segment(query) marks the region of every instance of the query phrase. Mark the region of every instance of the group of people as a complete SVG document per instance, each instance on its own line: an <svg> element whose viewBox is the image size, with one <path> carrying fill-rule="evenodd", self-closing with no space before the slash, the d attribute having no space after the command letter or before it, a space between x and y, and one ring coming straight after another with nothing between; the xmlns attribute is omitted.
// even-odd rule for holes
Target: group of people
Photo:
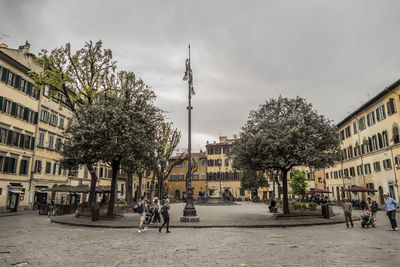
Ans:
<svg viewBox="0 0 400 267"><path fill-rule="evenodd" d="M398 231L397 222L395 216L396 214L396 210L399 206L398 202L387 194L383 194L385 206L386 214L388 216L391 226L390 231ZM376 226L376 216L378 209L378 205L376 201L372 201L371 197L368 197L367 200L363 206L363 210L370 213L372 217L371 216L373 226ZM345 217L346 227L349 228L349 226L353 227L352 214L352 209L353 205L348 198L344 198L342 205Z"/></svg>
<svg viewBox="0 0 400 267"><path fill-rule="evenodd" d="M163 204L161 206L157 198L152 203L148 203L146 196L142 196L140 201L138 204L138 212L140 216L140 222L139 226L138 233L142 233L148 230L145 227L146 215L150 224L151 220L154 224L155 222L161 223L160 215L163 216L163 224L159 228L160 234L162 229L166 225L166 233L170 233L169 229L170 213L170 202L169 197L165 199Z"/></svg>

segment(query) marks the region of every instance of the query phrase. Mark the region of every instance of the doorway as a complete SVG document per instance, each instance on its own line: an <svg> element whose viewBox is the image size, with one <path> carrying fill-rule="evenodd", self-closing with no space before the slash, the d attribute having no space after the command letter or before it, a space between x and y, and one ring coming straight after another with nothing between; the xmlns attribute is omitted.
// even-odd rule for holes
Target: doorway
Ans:
<svg viewBox="0 0 400 267"><path fill-rule="evenodd" d="M18 206L20 195L19 193L16 193L9 191L7 203L7 209L11 211L12 212L17 212L18 208Z"/></svg>
<svg viewBox="0 0 400 267"><path fill-rule="evenodd" d="M384 203L383 193L383 189L380 185L378 189L379 193L379 197L380 205L383 205Z"/></svg>

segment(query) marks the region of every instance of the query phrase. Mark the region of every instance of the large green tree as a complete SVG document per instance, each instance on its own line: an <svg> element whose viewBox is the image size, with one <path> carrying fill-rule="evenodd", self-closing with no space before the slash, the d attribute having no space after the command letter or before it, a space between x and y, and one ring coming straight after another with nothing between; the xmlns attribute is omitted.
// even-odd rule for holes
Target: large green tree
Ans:
<svg viewBox="0 0 400 267"><path fill-rule="evenodd" d="M306 180L306 176L304 172L299 170L294 170L291 175L291 177L289 181L289 185L292 189L292 193L293 195L297 195L303 198L306 196L306 191L307 185Z"/></svg>
<svg viewBox="0 0 400 267"><path fill-rule="evenodd" d="M264 173L257 171L252 170L248 170L244 169L242 173L241 180L241 188L245 190L255 191L259 188L266 187L269 185L268 181L264 174Z"/></svg>
<svg viewBox="0 0 400 267"><path fill-rule="evenodd" d="M340 156L339 138L335 126L329 120L312 109L312 105L299 97L292 99L280 97L279 98L267 100L264 104L260 105L257 110L251 111L247 122L243 127L239 138L233 146L232 152L234 159L234 165L238 168L265 172L271 169L280 170L282 177L283 201L283 210L285 214L289 214L289 209L287 192L287 176L289 171L295 166L307 166L317 168L322 168L332 165Z"/></svg>
<svg viewBox="0 0 400 267"><path fill-rule="evenodd" d="M103 49L102 41L93 42L89 41L81 48L75 51L71 48L71 44L69 43L50 51L42 50L36 59L36 63L44 69L41 73L29 72L35 83L36 87L49 90L49 97L59 102L74 113L80 106L91 104L96 98L97 93L108 89L108 80L113 79L116 67L116 63L113 59L111 49ZM89 206L94 201L97 176L93 166L93 160L81 153L82 158L74 158L81 164L86 164L91 175L91 183L89 199Z"/></svg>

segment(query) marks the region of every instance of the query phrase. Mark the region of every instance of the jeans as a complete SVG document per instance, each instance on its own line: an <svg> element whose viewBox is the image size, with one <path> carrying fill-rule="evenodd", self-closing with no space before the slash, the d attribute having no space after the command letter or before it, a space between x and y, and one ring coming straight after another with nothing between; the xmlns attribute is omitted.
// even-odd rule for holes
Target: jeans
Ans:
<svg viewBox="0 0 400 267"><path fill-rule="evenodd" d="M160 224L161 222L160 214L157 212L155 212L153 222L154 224L157 220Z"/></svg>
<svg viewBox="0 0 400 267"><path fill-rule="evenodd" d="M351 225L352 228L353 226L352 216L351 212L344 212L346 224L347 227L349 227L349 221Z"/></svg>
<svg viewBox="0 0 400 267"><path fill-rule="evenodd" d="M392 229L395 229L397 226L396 217L395 219L396 211L397 210L393 210L391 211L387 211L387 215L389 218L391 225Z"/></svg>
<svg viewBox="0 0 400 267"><path fill-rule="evenodd" d="M163 216L164 223L163 221L163 223L159 229L160 232L161 230L166 224L166 231L169 232L169 223L170 219L168 215L167 216Z"/></svg>

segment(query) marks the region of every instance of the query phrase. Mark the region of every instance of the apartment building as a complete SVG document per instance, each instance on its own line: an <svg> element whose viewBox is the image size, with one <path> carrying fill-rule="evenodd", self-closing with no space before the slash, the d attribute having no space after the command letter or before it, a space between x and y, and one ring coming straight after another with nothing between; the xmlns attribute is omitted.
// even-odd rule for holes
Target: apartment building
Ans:
<svg viewBox="0 0 400 267"><path fill-rule="evenodd" d="M397 181L399 164L400 149L399 130L399 109L400 79L391 85L385 88L379 93L348 116L337 125L341 141L342 155L342 159L333 167L325 169L325 173L326 189L332 191L331 198L335 199L339 201L346 195L342 193L342 189L357 185L378 190L378 193L369 193L370 196L382 205L383 203L383 193L388 193L392 197L398 199L398 185ZM366 198L366 193L358 195L351 193L346 193L348 198Z"/></svg>

